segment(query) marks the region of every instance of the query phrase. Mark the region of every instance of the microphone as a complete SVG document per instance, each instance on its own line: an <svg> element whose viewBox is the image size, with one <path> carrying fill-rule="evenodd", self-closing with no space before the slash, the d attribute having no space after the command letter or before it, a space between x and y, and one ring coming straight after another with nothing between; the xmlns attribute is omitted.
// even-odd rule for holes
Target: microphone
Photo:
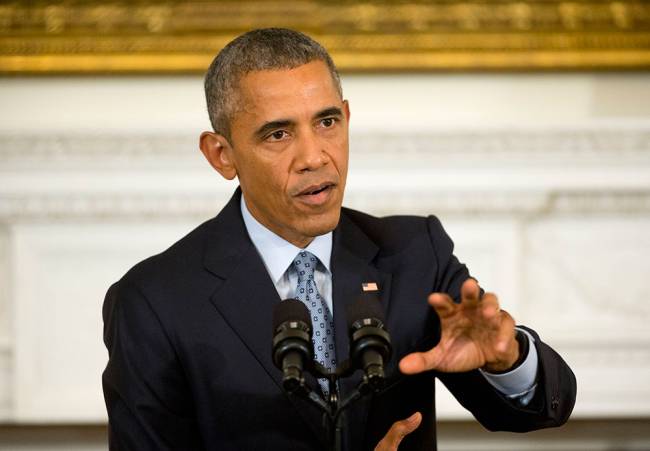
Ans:
<svg viewBox="0 0 650 451"><path fill-rule="evenodd" d="M378 392L383 386L385 378L384 363L388 361L392 352L389 333L385 330L383 309L376 295L364 293L353 303L348 306L347 311L348 327L350 335L350 357L354 366L363 370L370 387L374 392Z"/></svg>
<svg viewBox="0 0 650 451"><path fill-rule="evenodd" d="M282 383L285 390L292 393L304 386L303 369L313 361L311 335L312 335L310 314L307 308L302 302L295 299L287 299L275 305L273 312L273 362L283 373Z"/></svg>

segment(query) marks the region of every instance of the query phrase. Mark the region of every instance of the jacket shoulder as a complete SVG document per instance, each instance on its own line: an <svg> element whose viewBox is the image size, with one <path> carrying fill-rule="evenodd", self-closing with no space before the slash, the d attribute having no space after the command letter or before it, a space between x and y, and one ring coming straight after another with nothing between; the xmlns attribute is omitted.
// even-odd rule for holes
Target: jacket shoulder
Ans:
<svg viewBox="0 0 650 451"><path fill-rule="evenodd" d="M139 262L127 271L117 283L122 284L136 285L146 291L147 286L154 285L163 287L168 286L174 281L185 280L193 274L199 274L202 267L203 253L206 242L217 218L213 218L201 224L181 238L164 251L149 257Z"/></svg>
<svg viewBox="0 0 650 451"><path fill-rule="evenodd" d="M399 251L415 245L435 246L438 241L444 241L449 239L438 218L434 216L398 215L379 217L344 207L343 212L345 216L379 246L383 252Z"/></svg>

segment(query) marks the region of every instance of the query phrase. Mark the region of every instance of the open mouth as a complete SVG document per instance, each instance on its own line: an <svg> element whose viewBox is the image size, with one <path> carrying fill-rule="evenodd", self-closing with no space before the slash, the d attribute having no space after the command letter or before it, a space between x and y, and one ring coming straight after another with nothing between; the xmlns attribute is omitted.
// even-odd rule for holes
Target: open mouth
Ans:
<svg viewBox="0 0 650 451"><path fill-rule="evenodd" d="M309 187L300 193L301 196L314 196L331 189L334 185L330 183L326 183L318 185Z"/></svg>
<svg viewBox="0 0 650 451"><path fill-rule="evenodd" d="M336 184L330 182L327 182L310 186L300 192L297 197L301 202L312 207L322 207L329 204L329 203L333 198L331 194L336 186Z"/></svg>

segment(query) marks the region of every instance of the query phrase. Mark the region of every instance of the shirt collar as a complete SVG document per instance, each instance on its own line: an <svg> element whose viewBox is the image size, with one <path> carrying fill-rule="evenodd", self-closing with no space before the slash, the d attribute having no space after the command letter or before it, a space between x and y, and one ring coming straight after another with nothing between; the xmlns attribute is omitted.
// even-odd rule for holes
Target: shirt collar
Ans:
<svg viewBox="0 0 650 451"><path fill-rule="evenodd" d="M302 249L290 243L264 226L255 219L249 211L242 195L240 205L245 226L252 241L259 253L274 283L277 283L284 275L287 269L291 264L296 256ZM332 246L332 233L331 231L326 234L315 237L309 245L304 249L314 254L325 268L327 272L330 272L330 265Z"/></svg>

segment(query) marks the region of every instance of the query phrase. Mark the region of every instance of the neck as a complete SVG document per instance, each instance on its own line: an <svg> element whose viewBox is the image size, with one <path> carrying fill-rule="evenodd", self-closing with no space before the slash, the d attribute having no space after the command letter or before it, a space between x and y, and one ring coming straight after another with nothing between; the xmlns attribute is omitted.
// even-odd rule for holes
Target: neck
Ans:
<svg viewBox="0 0 650 451"><path fill-rule="evenodd" d="M274 224L267 221L259 215L255 208L251 208L250 205L243 194L242 195L244 206L249 213L258 223L264 227L289 243L301 249L305 249L315 238L315 237L306 236L295 233L289 230L274 226Z"/></svg>

